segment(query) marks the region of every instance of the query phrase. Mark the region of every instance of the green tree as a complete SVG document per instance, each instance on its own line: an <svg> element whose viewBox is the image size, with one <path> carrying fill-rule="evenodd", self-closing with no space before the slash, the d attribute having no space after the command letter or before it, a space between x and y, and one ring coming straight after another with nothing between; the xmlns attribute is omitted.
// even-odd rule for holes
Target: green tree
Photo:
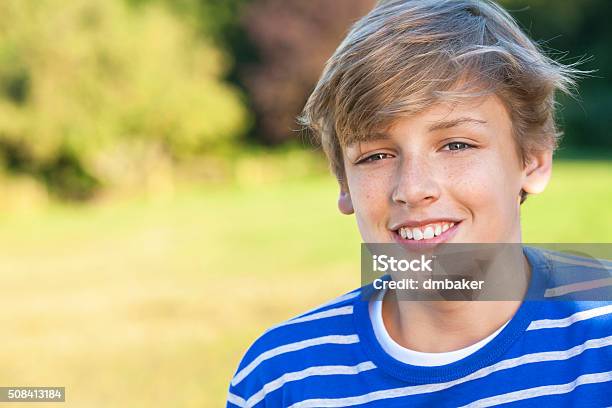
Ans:
<svg viewBox="0 0 612 408"><path fill-rule="evenodd" d="M239 93L220 79L229 66L227 56L200 35L196 36L190 26L181 22L161 4L154 3L131 9L122 0L5 0L0 3L0 151L9 170L28 172L42 179L61 194L86 197L97 186L129 185L142 182L152 174L198 152L234 141L245 129L247 114Z"/></svg>

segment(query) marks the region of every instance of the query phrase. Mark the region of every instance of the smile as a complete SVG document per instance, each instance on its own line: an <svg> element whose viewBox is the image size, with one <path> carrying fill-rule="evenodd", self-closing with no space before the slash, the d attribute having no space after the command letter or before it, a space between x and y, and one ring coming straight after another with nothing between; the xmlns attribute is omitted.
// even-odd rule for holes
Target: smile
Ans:
<svg viewBox="0 0 612 408"><path fill-rule="evenodd" d="M450 241L455 236L462 221L458 219L441 219L424 220L421 222L407 222L402 225L397 226L393 231L394 240L403 246L410 250L425 250L442 243Z"/></svg>
<svg viewBox="0 0 612 408"><path fill-rule="evenodd" d="M397 230L398 234L404 239L413 240L417 241L425 239L431 239L439 236L454 226L456 222L439 222L437 223L433 223L422 226L416 227L402 227Z"/></svg>

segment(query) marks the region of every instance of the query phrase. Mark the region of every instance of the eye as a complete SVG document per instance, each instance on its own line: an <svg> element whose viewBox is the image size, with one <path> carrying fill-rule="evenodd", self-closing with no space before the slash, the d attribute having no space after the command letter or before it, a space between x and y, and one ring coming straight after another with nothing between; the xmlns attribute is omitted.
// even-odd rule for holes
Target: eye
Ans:
<svg viewBox="0 0 612 408"><path fill-rule="evenodd" d="M392 157L392 155L385 153L379 152L381 153L376 153L366 157L356 162L356 164L369 163L382 160L389 157Z"/></svg>
<svg viewBox="0 0 612 408"><path fill-rule="evenodd" d="M452 142L445 145L443 150L456 151L464 150L470 148L475 147L465 142Z"/></svg>

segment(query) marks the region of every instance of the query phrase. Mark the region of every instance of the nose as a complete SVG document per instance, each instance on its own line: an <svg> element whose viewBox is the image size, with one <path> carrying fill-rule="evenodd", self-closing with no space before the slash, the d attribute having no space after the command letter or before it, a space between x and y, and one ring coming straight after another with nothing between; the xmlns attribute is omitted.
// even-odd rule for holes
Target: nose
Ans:
<svg viewBox="0 0 612 408"><path fill-rule="evenodd" d="M438 200L440 196L441 189L433 168L426 158L413 156L400 161L395 179L396 180L392 195L392 201L395 203L412 207L417 207L430 204Z"/></svg>

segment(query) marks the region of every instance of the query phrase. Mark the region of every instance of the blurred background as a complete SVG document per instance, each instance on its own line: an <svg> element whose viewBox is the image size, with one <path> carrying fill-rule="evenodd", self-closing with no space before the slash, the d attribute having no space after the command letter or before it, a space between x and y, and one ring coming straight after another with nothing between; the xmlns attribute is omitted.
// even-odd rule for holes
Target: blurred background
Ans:
<svg viewBox="0 0 612 408"><path fill-rule="evenodd" d="M105 407L211 407L224 405L228 382L248 345L266 328L359 285L359 236L354 220L336 212L336 185L320 152L294 122L325 63L351 24L374 4L373 0L3 0L0 4L0 322L2 329L1 386L66 386L67 403L46 406ZM610 116L612 109L612 10L606 0L507 0L502 2L551 55L567 63L583 61L581 68L597 70L580 82L578 98L561 98L559 120L566 133L549 188L542 196L529 198L523 207L524 239L528 242L612 242L612 144Z"/></svg>

